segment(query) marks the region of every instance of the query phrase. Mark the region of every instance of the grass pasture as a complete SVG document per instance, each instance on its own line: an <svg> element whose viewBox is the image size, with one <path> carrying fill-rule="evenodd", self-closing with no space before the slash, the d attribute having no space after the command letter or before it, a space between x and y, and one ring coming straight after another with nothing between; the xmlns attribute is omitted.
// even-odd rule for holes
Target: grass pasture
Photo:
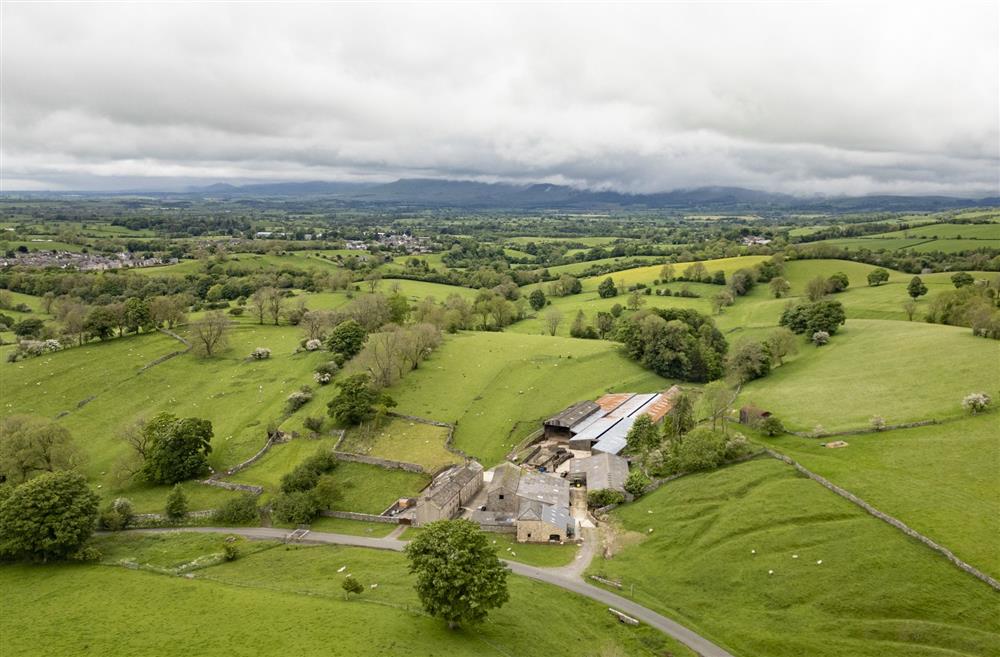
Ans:
<svg viewBox="0 0 1000 657"><path fill-rule="evenodd" d="M995 655L1000 653L1000 618L996 613L996 593L937 554L775 460L763 459L679 479L612 513L623 529L623 548L610 560L595 560L589 571L619 579L637 602L662 612L738 654L774 657L897 657L952 655Z"/></svg>
<svg viewBox="0 0 1000 657"><path fill-rule="evenodd" d="M501 333L463 333L449 339L417 370L410 373L390 392L398 403L398 412L456 424L454 445L481 460L486 467L501 461L510 449L538 427L544 418L577 401L593 399L610 390L645 392L666 388L668 382L621 355L614 344L608 342Z"/></svg>
<svg viewBox="0 0 1000 657"><path fill-rule="evenodd" d="M245 460L264 444L266 425L282 416L286 397L304 384L312 384L312 370L325 357L319 353L293 353L300 336L297 328L241 323L231 331L229 348L215 359L201 359L189 352L141 371L159 357L184 348L178 341L158 333L109 340L15 363L0 363L4 414L27 413L58 419L69 429L87 457L86 474L106 495L123 494L133 499L139 511L161 511L166 489L133 485L122 488L116 480L116 465L129 451L116 435L136 420L165 410L181 417L194 416L212 420L214 434L210 465L220 470ZM274 355L266 361L247 361L247 356L256 345L271 348ZM298 412L313 415L322 402L315 400ZM198 486L212 492L198 492L204 498L225 492Z"/></svg>
<svg viewBox="0 0 1000 657"><path fill-rule="evenodd" d="M238 543L244 554L238 560L193 571L190 579L122 568L93 565L0 566L0 584L5 592L0 607L0 651L7 657L38 654L39 639L36 633L23 631L45 619L44 647L48 654L213 657L220 654L278 654L294 644L297 655L330 657L423 656L436 655L463 656L548 654L553 655L608 654L636 656L672 655L690 657L693 653L647 627L629 628L615 621L601 605L553 587L515 576L510 576L510 601L477 627L453 631L421 611L403 555L397 553L332 546L287 546L255 550L246 542ZM223 537L216 534L201 546L187 542L176 554L191 560L217 551ZM344 600L339 582L348 572L367 586L358 599ZM157 609L137 615L136 609L147 609L150 599L157 600Z"/></svg>
<svg viewBox="0 0 1000 657"><path fill-rule="evenodd" d="M1000 481L996 476L1000 469L1000 439L996 430L998 416L994 413L937 425L845 437L849 447L838 449L823 448L818 440L787 435L763 441L795 459L811 470L858 495L881 510L902 520L913 528L945 545L964 560L996 577L1000 577Z"/></svg>
<svg viewBox="0 0 1000 657"><path fill-rule="evenodd" d="M419 464L432 473L447 466L462 461L460 457L446 450L445 443L449 430L446 428L393 417L380 426L371 427L366 425L349 429L340 447L341 451L363 454L382 458Z"/></svg>
<svg viewBox="0 0 1000 657"><path fill-rule="evenodd" d="M776 413L789 428L809 431L819 424L828 431L867 427L872 415L882 415L890 425L927 419L953 418L963 413L959 403L966 394L980 390L994 392L1000 387L1000 370L996 366L1000 353L1000 344L974 336L965 328L921 323L878 320L849 320L827 346L820 348L804 345L799 356L765 377L743 387L739 403L751 403Z"/></svg>

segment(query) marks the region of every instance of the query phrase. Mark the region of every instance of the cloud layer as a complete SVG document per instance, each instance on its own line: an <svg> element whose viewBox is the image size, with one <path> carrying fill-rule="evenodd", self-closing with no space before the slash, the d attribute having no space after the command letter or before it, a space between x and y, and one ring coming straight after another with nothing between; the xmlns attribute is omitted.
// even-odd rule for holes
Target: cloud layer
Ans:
<svg viewBox="0 0 1000 657"><path fill-rule="evenodd" d="M1000 193L1000 31L997 4L940 4L789 3L622 5L63 4L4 4L2 20L2 184L6 190L33 188L91 189L175 185L190 181L385 180L408 176L552 182L641 193L705 185L736 185L801 194L901 193L983 195Z"/></svg>

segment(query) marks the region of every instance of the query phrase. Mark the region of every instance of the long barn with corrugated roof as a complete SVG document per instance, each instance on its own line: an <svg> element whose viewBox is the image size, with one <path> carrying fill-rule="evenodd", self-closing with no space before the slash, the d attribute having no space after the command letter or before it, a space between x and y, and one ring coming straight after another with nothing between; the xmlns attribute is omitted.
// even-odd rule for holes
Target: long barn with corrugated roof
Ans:
<svg viewBox="0 0 1000 657"><path fill-rule="evenodd" d="M624 449L626 437L632 425L639 416L646 415L655 423L660 422L672 409L681 391L677 385L660 393L637 394L633 393L609 393L592 402L579 402L545 421L544 426L545 439L566 440L570 449L600 453L617 454Z"/></svg>

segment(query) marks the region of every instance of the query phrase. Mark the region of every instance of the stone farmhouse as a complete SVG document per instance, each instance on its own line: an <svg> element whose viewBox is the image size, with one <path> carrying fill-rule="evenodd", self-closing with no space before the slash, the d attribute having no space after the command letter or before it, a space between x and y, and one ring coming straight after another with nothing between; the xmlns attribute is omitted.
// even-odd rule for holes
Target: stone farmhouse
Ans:
<svg viewBox="0 0 1000 657"><path fill-rule="evenodd" d="M417 501L415 517L415 524L421 525L436 521L455 518L462 513L462 507L469 504L482 487L483 481L483 466L475 461L471 461L465 464L453 467L439 474L421 494Z"/></svg>

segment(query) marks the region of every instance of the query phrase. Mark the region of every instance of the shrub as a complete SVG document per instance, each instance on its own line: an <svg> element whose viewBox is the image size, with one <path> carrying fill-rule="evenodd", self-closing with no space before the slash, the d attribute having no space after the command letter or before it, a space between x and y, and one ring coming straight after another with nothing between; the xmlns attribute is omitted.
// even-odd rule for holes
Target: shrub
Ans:
<svg viewBox="0 0 1000 657"><path fill-rule="evenodd" d="M225 561L235 561L239 556L239 551L235 541L228 538L223 543L223 556Z"/></svg>
<svg viewBox="0 0 1000 657"><path fill-rule="evenodd" d="M240 316L244 314L245 308L237 306L238 307L233 307L228 310L228 313L233 316Z"/></svg>
<svg viewBox="0 0 1000 657"><path fill-rule="evenodd" d="M812 336L811 341L817 346L822 346L828 344L830 340L830 334L825 331L816 331Z"/></svg>
<svg viewBox="0 0 1000 657"><path fill-rule="evenodd" d="M250 353L250 358L254 360L265 360L271 357L271 350L267 348L263 347L257 347Z"/></svg>
<svg viewBox="0 0 1000 657"><path fill-rule="evenodd" d="M186 516L188 508L188 502L183 490L178 483L175 485L168 496L165 509L165 514L168 519L173 520L180 520Z"/></svg>
<svg viewBox="0 0 1000 657"><path fill-rule="evenodd" d="M331 452L321 451L303 461L290 472L284 475L281 480L280 489L283 493L287 493L310 490L315 487L321 475L331 472L337 465L337 460Z"/></svg>
<svg viewBox="0 0 1000 657"><path fill-rule="evenodd" d="M982 391L978 393L971 393L962 399L962 407L971 414L975 415L986 411L993 401L990 396Z"/></svg>
<svg viewBox="0 0 1000 657"><path fill-rule="evenodd" d="M759 422L758 427L761 432L768 436L772 437L783 434L785 431L783 424L776 416L770 415Z"/></svg>
<svg viewBox="0 0 1000 657"><path fill-rule="evenodd" d="M283 492L274 497L271 504L271 512L274 518L283 523L292 524L305 524L311 521L319 510L316 499L311 490L307 491Z"/></svg>
<svg viewBox="0 0 1000 657"><path fill-rule="evenodd" d="M286 398L286 413L290 414L295 412L311 400L313 396L312 389L308 386L303 386L300 390L292 393Z"/></svg>
<svg viewBox="0 0 1000 657"><path fill-rule="evenodd" d="M887 425L885 418L879 415L873 415L869 421L870 427L877 432L884 431Z"/></svg>
<svg viewBox="0 0 1000 657"><path fill-rule="evenodd" d="M717 467L725 459L726 441L724 436L707 428L697 428L688 433L677 448L678 468L682 471L690 472Z"/></svg>
<svg viewBox="0 0 1000 657"><path fill-rule="evenodd" d="M602 489L589 491L588 496L588 505L592 508L600 508L615 504L620 504L624 502L625 498L624 494L619 491L611 489Z"/></svg>
<svg viewBox="0 0 1000 657"><path fill-rule="evenodd" d="M324 372L315 372L313 376L315 382L319 385L324 386L329 384L332 380L332 375L328 373Z"/></svg>
<svg viewBox="0 0 1000 657"><path fill-rule="evenodd" d="M303 426L310 431L314 433L320 433L322 430L324 419L322 416L311 416L305 418L303 421Z"/></svg>
<svg viewBox="0 0 1000 657"><path fill-rule="evenodd" d="M100 526L104 529L111 531L120 531L126 529L132 521L134 517L134 511L132 503L126 498L119 497L108 503L102 511L99 520Z"/></svg>
<svg viewBox="0 0 1000 657"><path fill-rule="evenodd" d="M643 494L644 490L650 483L650 479L640 469L635 469L630 472L625 484L625 490L636 498Z"/></svg>
<svg viewBox="0 0 1000 657"><path fill-rule="evenodd" d="M249 493L245 493L224 503L213 515L213 521L219 524L228 525L245 525L258 523L260 518L255 495Z"/></svg>
<svg viewBox="0 0 1000 657"><path fill-rule="evenodd" d="M304 346L307 351L316 351L322 348L322 341L314 338L306 341Z"/></svg>
<svg viewBox="0 0 1000 657"><path fill-rule="evenodd" d="M751 453L752 447L744 435L740 433L736 433L725 442L723 457L724 460L733 460L745 457Z"/></svg>
<svg viewBox="0 0 1000 657"><path fill-rule="evenodd" d="M364 590L364 586L356 579L349 574L342 582L341 586L345 593L345 599L351 594L360 595Z"/></svg>

